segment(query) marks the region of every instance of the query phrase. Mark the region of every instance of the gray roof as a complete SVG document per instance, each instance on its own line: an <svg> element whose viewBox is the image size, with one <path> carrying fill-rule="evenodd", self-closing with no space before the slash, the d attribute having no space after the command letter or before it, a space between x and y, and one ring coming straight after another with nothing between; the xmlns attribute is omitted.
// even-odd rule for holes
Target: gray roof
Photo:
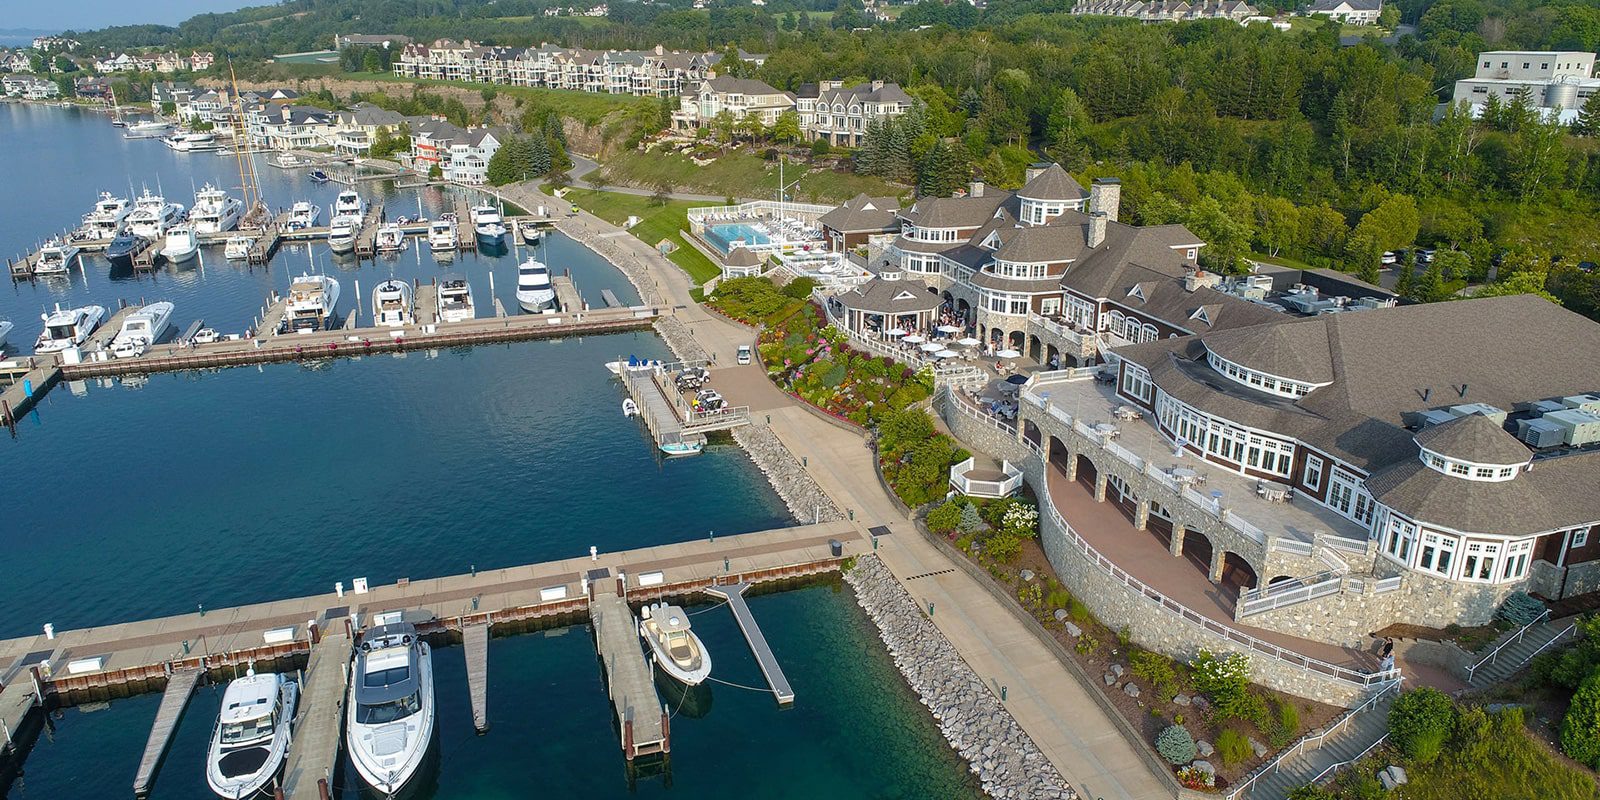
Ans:
<svg viewBox="0 0 1600 800"><path fill-rule="evenodd" d="M732 93L750 96L761 95L780 95L785 93L759 80L720 75L704 82L704 85L719 93Z"/></svg>
<svg viewBox="0 0 1600 800"><path fill-rule="evenodd" d="M761 257L748 248L740 246L732 250L724 260L728 266L739 267L750 267L759 266L762 262Z"/></svg>
<svg viewBox="0 0 1600 800"><path fill-rule="evenodd" d="M862 193L821 216L818 221L821 226L845 233L874 232L886 232L894 230L899 226L895 213L901 205L897 199L890 197L874 198Z"/></svg>
<svg viewBox="0 0 1600 800"><path fill-rule="evenodd" d="M1504 465L1526 463L1531 457L1531 451L1495 421L1481 414L1473 413L1425 428L1416 435L1415 440L1419 446L1446 456L1480 464Z"/></svg>
<svg viewBox="0 0 1600 800"><path fill-rule="evenodd" d="M900 212L902 218L920 227L941 228L976 228L990 221L1001 206L1013 197L1011 193L1002 191L989 191L978 197L922 198L916 201L911 207Z"/></svg>
<svg viewBox="0 0 1600 800"><path fill-rule="evenodd" d="M1316 384L1328 383L1334 379L1327 326L1314 324L1308 325L1282 324L1220 332L1206 339L1205 348L1220 357L1239 365L1271 375Z"/></svg>
<svg viewBox="0 0 1600 800"><path fill-rule="evenodd" d="M1019 197L1038 200L1077 200L1087 198L1087 193L1079 183L1074 179L1058 164L1053 164L1027 182L1017 193Z"/></svg>
<svg viewBox="0 0 1600 800"><path fill-rule="evenodd" d="M1536 534L1600 521L1600 493L1595 492L1595 476L1600 473L1600 451L1585 451L1537 461L1532 469L1506 481L1473 481L1441 473L1411 457L1372 475L1365 483L1377 501L1411 518L1466 533L1490 533L1516 536Z"/></svg>
<svg viewBox="0 0 1600 800"><path fill-rule="evenodd" d="M935 310L943 301L939 295L932 293L923 282L907 280L886 280L874 279L850 292L838 296L838 300L848 308L878 313L903 314Z"/></svg>
<svg viewBox="0 0 1600 800"><path fill-rule="evenodd" d="M853 102L864 103L896 103L908 105L912 102L910 97L897 83L883 83L876 87L871 83L862 83L854 86L819 91L817 95L820 102L832 103L837 102L848 104Z"/></svg>
<svg viewBox="0 0 1600 800"><path fill-rule="evenodd" d="M1308 10L1313 13L1320 12L1330 12L1345 4L1349 5L1351 9L1361 11L1380 11L1382 7L1382 0L1314 0Z"/></svg>

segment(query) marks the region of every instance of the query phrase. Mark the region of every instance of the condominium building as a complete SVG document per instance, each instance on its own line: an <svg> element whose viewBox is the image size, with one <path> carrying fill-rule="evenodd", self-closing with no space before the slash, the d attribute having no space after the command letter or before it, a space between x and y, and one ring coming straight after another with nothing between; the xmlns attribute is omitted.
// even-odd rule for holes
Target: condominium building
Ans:
<svg viewBox="0 0 1600 800"><path fill-rule="evenodd" d="M871 122L895 118L909 110L913 101L897 84L877 81L846 87L839 80L803 85L795 95L796 110L802 131L807 139L822 139L835 146L857 147Z"/></svg>
<svg viewBox="0 0 1600 800"><path fill-rule="evenodd" d="M440 39L430 44L406 43L393 65L394 74L401 77L470 81L613 94L666 97L678 95L686 85L704 78L721 55L686 53L658 48L642 51L612 51L565 48L545 43L535 48L506 48Z"/></svg>
<svg viewBox="0 0 1600 800"><path fill-rule="evenodd" d="M1308 16L1323 16L1345 24L1360 25L1376 25L1381 16L1383 4L1381 0L1315 0L1306 11Z"/></svg>
<svg viewBox="0 0 1600 800"><path fill-rule="evenodd" d="M775 88L759 80L716 75L703 81L683 94L679 110L672 115L675 128L686 131L708 126L720 113L727 112L739 120L753 118L768 126L772 125L780 115L795 108L796 101L793 95Z"/></svg>
<svg viewBox="0 0 1600 800"><path fill-rule="evenodd" d="M1077 15L1115 16L1136 19L1147 22L1181 21L1204 19L1227 19L1242 23L1246 20L1257 15L1256 9L1242 0L1199 0L1193 3L1179 0L1078 0L1070 12Z"/></svg>
<svg viewBox="0 0 1600 800"><path fill-rule="evenodd" d="M1477 114L1491 96L1505 104L1520 96L1547 115L1559 117L1562 122L1570 123L1587 100L1600 90L1600 78L1594 77L1595 54L1581 51L1490 51L1479 54L1473 77L1456 81L1452 102L1468 102Z"/></svg>

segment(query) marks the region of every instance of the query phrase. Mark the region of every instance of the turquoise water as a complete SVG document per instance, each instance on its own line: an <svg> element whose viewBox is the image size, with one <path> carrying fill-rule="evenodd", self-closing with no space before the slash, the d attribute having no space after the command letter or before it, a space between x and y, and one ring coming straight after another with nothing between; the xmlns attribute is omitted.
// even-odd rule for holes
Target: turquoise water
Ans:
<svg viewBox="0 0 1600 800"><path fill-rule="evenodd" d="M657 336L639 333L68 384L58 387L0 443L0 483L8 497L0 541L8 569L0 636L34 635L46 621L65 629L328 590L359 575L383 583L568 557L594 547L613 550L791 525L792 518L741 449L719 445L692 459L662 460L639 423L620 416L621 390L600 364L621 355L669 357ZM911 798L976 796L970 780L897 674L846 591L822 586L752 598L751 605L800 697L793 709L779 710L768 695L714 685L708 715L689 702L675 721L671 777L643 778L630 790L588 632L581 627L493 640L491 646L490 734L472 736L460 648L438 650L441 734L433 797L622 796ZM75 220L102 183L114 186L129 169L187 185L186 170L224 165L148 142L123 142L101 118L54 109L0 105L0 148L30 154L7 167L31 193L0 192L0 252L22 250L38 232ZM26 774L8 796L70 800L126 796L159 696L146 694L92 710L66 709L26 762ZM112 281L101 264L68 282L21 284L0 293L0 312L32 339L38 306L59 297L71 302L160 297L224 330L243 329L261 296L300 266L288 253L266 269L222 266ZM157 798L204 798L202 759L221 688L202 687L181 726L157 788ZM468 257L443 266L413 249L394 262L365 263L340 274L369 287L391 270L408 278L464 269L471 276L496 271L499 295L510 300L516 256ZM727 611L716 609L694 617L725 681L756 685L761 676ZM544 260L570 270L592 301L604 287L635 298L622 276L590 251L555 236ZM280 191L320 191L299 177L271 170ZM400 214L416 197L397 192L388 201Z"/></svg>
<svg viewBox="0 0 1600 800"><path fill-rule="evenodd" d="M729 253L732 242L741 240L746 244L767 244L770 240L768 236L757 231L749 224L740 223L709 226L706 231L707 237L723 254Z"/></svg>

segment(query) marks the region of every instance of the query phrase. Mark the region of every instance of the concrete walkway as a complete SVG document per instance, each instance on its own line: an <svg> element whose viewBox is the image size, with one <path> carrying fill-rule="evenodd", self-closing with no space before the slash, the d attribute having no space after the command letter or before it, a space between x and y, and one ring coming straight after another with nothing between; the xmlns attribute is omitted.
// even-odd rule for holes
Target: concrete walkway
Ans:
<svg viewBox="0 0 1600 800"><path fill-rule="evenodd" d="M884 491L874 472L873 455L862 435L818 417L766 380L758 368L752 367L719 386L732 403L758 410L757 423L770 419L770 428L797 458L803 458L813 479L861 525L887 525L892 535L880 538L878 555L919 603L935 607L933 620L980 677L1007 687L1007 707L1044 753L1084 797L1108 800L1143 800L1172 796L1088 693L1098 689L1083 686L1053 654L982 586L924 538ZM733 365L736 346L755 343L755 331L708 312L691 299L689 277L643 242L629 236L609 240L627 248L647 265L654 284L697 340L721 364ZM600 236L617 228L585 212L561 222L579 236ZM527 196L534 205L553 202L525 185L512 188L507 197Z"/></svg>

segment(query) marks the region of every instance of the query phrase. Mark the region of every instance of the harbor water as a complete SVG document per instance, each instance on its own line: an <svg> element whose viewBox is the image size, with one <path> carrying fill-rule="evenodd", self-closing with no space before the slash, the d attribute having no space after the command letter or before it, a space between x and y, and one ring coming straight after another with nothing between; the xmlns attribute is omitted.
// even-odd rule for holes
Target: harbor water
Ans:
<svg viewBox="0 0 1600 800"><path fill-rule="evenodd" d="M8 568L0 636L33 635L45 623L72 628L318 592L360 576L379 584L545 560L782 526L794 521L743 451L725 444L692 459L661 460L639 423L620 415L621 390L600 364L617 356L668 357L659 338L645 332L62 385L0 443L0 485L8 489L0 540ZM901 798L977 797L977 788L897 674L846 587L833 583L752 597L751 606L799 695L794 708L779 710L769 694L718 683L705 695L662 695L676 705L670 773L628 780L589 634L583 626L495 639L490 643L490 733L473 736L460 647L436 650L440 720L439 763L423 797L494 798L532 795ZM443 265L414 245L396 260L336 265L324 248L286 249L266 268L229 264L207 249L204 262L142 276L111 276L105 263L91 258L69 278L19 283L0 294L0 318L18 323L9 349L28 348L48 305L172 300L179 328L196 318L226 333L247 328L266 294L312 264L347 283L341 309L391 274L411 280L464 273L487 307L489 273L510 312L518 253L460 256ZM147 182L188 205L194 186L209 180L237 193L232 158L172 152L156 141L126 141L101 115L0 103L0 146L8 152L10 192L0 193L0 253L21 253L47 233L74 224L102 188L122 194ZM9 796L66 800L126 796L159 696L148 695L59 712ZM153 797L206 798L202 758L222 692L202 686L180 727ZM539 255L558 275L567 269L592 305L604 288L633 303L638 296L616 270L585 248L556 235ZM761 676L727 610L704 605L694 624L715 656L719 680L758 686ZM326 208L341 186L310 184L302 171L260 167L264 190L274 206L308 198ZM451 201L441 189L410 191L371 181L358 189L396 213L436 213Z"/></svg>

